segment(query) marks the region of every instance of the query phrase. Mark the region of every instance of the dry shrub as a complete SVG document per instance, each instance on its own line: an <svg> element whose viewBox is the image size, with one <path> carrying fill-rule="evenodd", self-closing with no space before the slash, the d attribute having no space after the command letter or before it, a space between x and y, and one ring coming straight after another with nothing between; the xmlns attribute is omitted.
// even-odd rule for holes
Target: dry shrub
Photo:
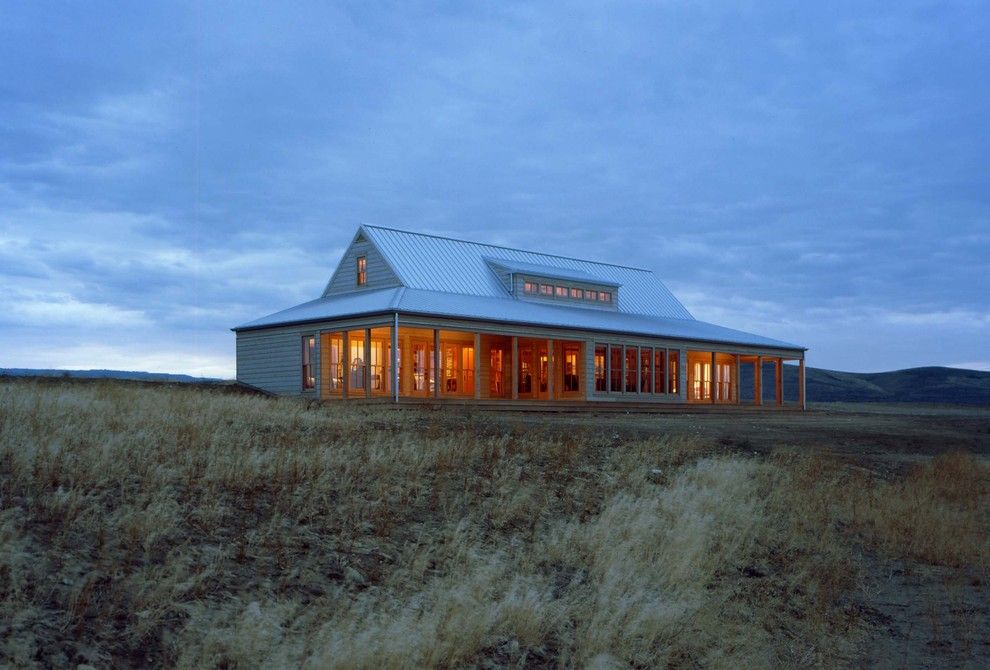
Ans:
<svg viewBox="0 0 990 670"><path fill-rule="evenodd" d="M863 478L839 492L847 502L847 513L852 523L868 540L892 555L912 558L931 563L958 567L970 565L990 570L990 466L970 454L951 453L936 457L928 463L912 467L906 475L890 481Z"/></svg>

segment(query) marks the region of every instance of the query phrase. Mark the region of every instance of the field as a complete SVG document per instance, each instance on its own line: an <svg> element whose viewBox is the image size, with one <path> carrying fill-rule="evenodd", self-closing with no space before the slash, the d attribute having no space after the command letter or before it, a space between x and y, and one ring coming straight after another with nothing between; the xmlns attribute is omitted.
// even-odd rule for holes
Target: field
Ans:
<svg viewBox="0 0 990 670"><path fill-rule="evenodd" d="M489 413L316 405L200 389L109 382L11 381L0 384L0 666L189 667L785 667L791 666L988 667L990 661L990 410L934 406L821 405L806 413L572 414Z"/></svg>

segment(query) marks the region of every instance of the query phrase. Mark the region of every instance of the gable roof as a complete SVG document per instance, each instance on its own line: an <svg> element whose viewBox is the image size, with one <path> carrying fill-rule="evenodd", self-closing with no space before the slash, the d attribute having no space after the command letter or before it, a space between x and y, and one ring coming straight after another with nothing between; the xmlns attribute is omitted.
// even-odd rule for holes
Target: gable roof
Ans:
<svg viewBox="0 0 990 670"><path fill-rule="evenodd" d="M602 282L621 286L617 306L618 312L673 318L693 318L689 312L651 271L643 269L547 254L363 224L362 231L386 259L402 284L407 288L483 297L508 298L506 289L489 267L487 261L527 264L561 272L575 272Z"/></svg>
<svg viewBox="0 0 990 670"><path fill-rule="evenodd" d="M650 270L577 259L368 225L362 225L352 243L365 239L372 243L402 285L398 287L373 288L330 294L233 328L237 331L395 312L616 333L768 347L790 350L804 350L802 346L696 320ZM619 286L618 310L602 310L561 302L514 299L509 293L491 265L513 272Z"/></svg>

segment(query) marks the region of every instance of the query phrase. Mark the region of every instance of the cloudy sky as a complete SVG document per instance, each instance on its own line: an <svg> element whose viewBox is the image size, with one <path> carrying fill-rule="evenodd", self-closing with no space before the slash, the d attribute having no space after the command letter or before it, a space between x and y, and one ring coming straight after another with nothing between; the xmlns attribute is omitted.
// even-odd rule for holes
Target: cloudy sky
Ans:
<svg viewBox="0 0 990 670"><path fill-rule="evenodd" d="M870 372L928 364L990 368L990 46L990 5L984 2L719 2L426 4L228 3L0 3L0 367L118 368L234 376L234 325L318 296L356 227L364 222L652 268L666 281L696 317L806 345L811 366Z"/></svg>

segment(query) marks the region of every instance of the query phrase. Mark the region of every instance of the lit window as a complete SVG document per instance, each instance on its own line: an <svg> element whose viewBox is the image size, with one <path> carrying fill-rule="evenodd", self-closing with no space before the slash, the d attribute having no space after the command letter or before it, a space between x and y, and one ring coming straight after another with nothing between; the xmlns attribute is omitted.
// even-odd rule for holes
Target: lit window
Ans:
<svg viewBox="0 0 990 670"><path fill-rule="evenodd" d="M567 287L563 286L555 286L555 293L556 297L567 297L568 291Z"/></svg>
<svg viewBox="0 0 990 670"><path fill-rule="evenodd" d="M546 284L540 284L540 294L549 296L553 294L553 286Z"/></svg>
<svg viewBox="0 0 990 670"><path fill-rule="evenodd" d="M600 291L598 295L599 301L604 302L612 302L612 293L605 291Z"/></svg>
<svg viewBox="0 0 990 670"><path fill-rule="evenodd" d="M302 345L302 385L304 390L310 390L315 388L316 382L313 365L313 361L315 357L316 341L315 336L308 336L303 338Z"/></svg>
<svg viewBox="0 0 990 670"><path fill-rule="evenodd" d="M597 300L597 291L593 290L584 290L584 297L586 300L593 301Z"/></svg>
<svg viewBox="0 0 990 670"><path fill-rule="evenodd" d="M538 285L532 282L526 281L524 284L524 289L525 293L536 293L538 289Z"/></svg>
<svg viewBox="0 0 990 670"><path fill-rule="evenodd" d="M582 289L572 287L570 290L570 298L575 299L579 299L582 297L583 293Z"/></svg>
<svg viewBox="0 0 990 670"><path fill-rule="evenodd" d="M357 285L362 286L366 284L367 280L367 261L365 256L361 256L356 259L357 279Z"/></svg>

